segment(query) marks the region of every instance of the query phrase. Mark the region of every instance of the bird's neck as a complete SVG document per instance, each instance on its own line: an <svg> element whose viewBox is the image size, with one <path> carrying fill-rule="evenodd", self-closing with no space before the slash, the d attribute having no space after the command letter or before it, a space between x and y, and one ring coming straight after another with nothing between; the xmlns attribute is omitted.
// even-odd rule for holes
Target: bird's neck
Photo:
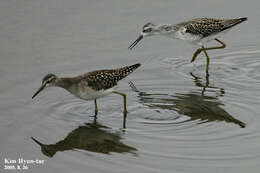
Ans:
<svg viewBox="0 0 260 173"><path fill-rule="evenodd" d="M158 34L159 34L167 36L171 35L175 35L175 34L177 30L177 29L174 25L166 24L161 24L157 25L155 30L157 35Z"/></svg>
<svg viewBox="0 0 260 173"><path fill-rule="evenodd" d="M70 90L68 89L72 87L71 86L75 83L73 79L74 78L58 78L55 83L55 86L63 88L67 90Z"/></svg>

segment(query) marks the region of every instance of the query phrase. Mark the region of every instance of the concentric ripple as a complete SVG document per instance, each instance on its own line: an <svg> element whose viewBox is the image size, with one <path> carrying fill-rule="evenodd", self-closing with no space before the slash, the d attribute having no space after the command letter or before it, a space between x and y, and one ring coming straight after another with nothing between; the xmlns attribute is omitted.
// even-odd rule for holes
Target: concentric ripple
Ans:
<svg viewBox="0 0 260 173"><path fill-rule="evenodd" d="M253 50L244 52L240 51L212 56L212 59L209 78L205 77L203 65L191 65L183 60L176 58L162 60L160 64L164 66L164 70L171 72L172 80L169 75L153 81L152 87L147 78L135 84L135 88L138 104L138 108L132 108L131 116L131 120L135 122L134 126L135 132L138 137L130 140L140 146L139 151L148 158L160 158L166 162L174 162L179 164L197 168L205 166L219 169L224 166L230 167L255 165L260 157L259 149L260 129L259 123L260 119L258 113L260 102L259 90L260 86L259 77L260 51Z"/></svg>
<svg viewBox="0 0 260 173"><path fill-rule="evenodd" d="M52 104L49 111L50 115L55 119L60 119L66 121L79 121L83 122L88 120L90 115L93 115L93 111L92 114L91 113L91 108L88 102L83 102L85 101L76 98L70 97L69 99L59 100Z"/></svg>
<svg viewBox="0 0 260 173"><path fill-rule="evenodd" d="M199 61L194 65L181 58L161 58L145 66L150 73L133 80L130 88L126 86L121 88L127 95L127 105L128 111L126 129L121 130L122 116L122 97L112 96L98 100L99 111L97 122L111 128L122 135L122 142L136 149L135 156L122 155L106 156L95 155L96 162L106 164L115 164L121 167L128 167L134 169L139 168L144 171L149 171L151 167L159 172L171 172L168 165L172 165L178 170L201 172L203 168L207 170L240 169L257 165L260 158L259 148L260 134L260 116L258 116L260 101L259 63L260 51L253 50L244 52L235 52L213 55L210 67L210 77L205 76L205 61ZM63 98L51 103L49 113L53 119L78 123L93 121L93 102L87 102L68 95ZM85 154L85 150L79 152ZM158 73L158 63L160 68Z"/></svg>
<svg viewBox="0 0 260 173"><path fill-rule="evenodd" d="M59 99L56 99L56 101L50 102L48 104L49 108L48 113L51 118L55 119L60 121L71 122L75 124L81 123L92 122L96 118L98 119L98 122L106 122L114 124L114 126L118 128L122 128L123 116L123 97L118 95L111 95L107 97L103 98L97 100L98 108L98 113L96 117L95 117L94 108L94 101L88 101L82 100L73 96L70 94L68 94ZM129 87L127 91L130 91ZM118 124L114 123L118 121ZM126 90L125 93L127 93ZM131 107L131 105L128 106Z"/></svg>

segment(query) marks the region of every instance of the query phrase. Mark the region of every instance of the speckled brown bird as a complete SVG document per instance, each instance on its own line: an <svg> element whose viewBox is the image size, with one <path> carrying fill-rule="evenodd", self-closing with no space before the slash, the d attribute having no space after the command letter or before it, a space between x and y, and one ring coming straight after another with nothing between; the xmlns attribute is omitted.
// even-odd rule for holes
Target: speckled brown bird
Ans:
<svg viewBox="0 0 260 173"><path fill-rule="evenodd" d="M49 87L59 87L63 88L68 91L75 96L84 100L94 100L95 106L95 116L98 112L97 99L113 93L123 96L124 100L124 113L128 112L127 111L126 106L126 94L119 92L115 90L117 86L118 81L119 81L127 76L140 66L142 64L136 64L124 67L116 69L107 69L89 72L85 74L79 76L73 77L66 77L60 78L53 74L47 74L42 80L42 84L38 91L31 97L33 98L41 92L44 88Z"/></svg>
<svg viewBox="0 0 260 173"><path fill-rule="evenodd" d="M187 21L182 22L174 25L170 24L162 24L156 25L152 23L148 23L143 26L141 34L128 48L133 49L137 44L139 42L145 37L156 35L161 35L172 38L180 39L190 43L195 44L201 46L201 48L197 49L193 55L191 62L195 61L196 57L203 51L207 59L207 63L206 72L208 72L209 61L209 57L206 50L221 49L225 48L226 44L218 39L219 36L225 33L230 29L235 26L247 20L247 17L242 17L244 18L228 19L202 18L198 18ZM211 47L204 47L205 44L213 39L222 45L221 46Z"/></svg>

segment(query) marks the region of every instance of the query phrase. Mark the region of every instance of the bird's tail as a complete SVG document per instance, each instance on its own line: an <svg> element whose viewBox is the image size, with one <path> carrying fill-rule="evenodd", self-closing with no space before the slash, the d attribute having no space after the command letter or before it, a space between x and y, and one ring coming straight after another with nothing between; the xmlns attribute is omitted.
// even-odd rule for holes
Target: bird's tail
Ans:
<svg viewBox="0 0 260 173"><path fill-rule="evenodd" d="M223 25L224 24L225 25L225 29L228 29L243 22L247 20L247 17L243 17L243 18L232 19L224 21Z"/></svg>
<svg viewBox="0 0 260 173"><path fill-rule="evenodd" d="M247 17L243 17L243 18L234 19L234 25L240 24L241 23L247 20Z"/></svg>
<svg viewBox="0 0 260 173"><path fill-rule="evenodd" d="M125 78L127 76L135 70L140 66L142 65L138 63L130 66L127 66L120 68L116 70L118 74L118 77L121 79Z"/></svg>
<svg viewBox="0 0 260 173"><path fill-rule="evenodd" d="M236 19L239 20L242 22L247 20L247 17L243 17L243 18Z"/></svg>

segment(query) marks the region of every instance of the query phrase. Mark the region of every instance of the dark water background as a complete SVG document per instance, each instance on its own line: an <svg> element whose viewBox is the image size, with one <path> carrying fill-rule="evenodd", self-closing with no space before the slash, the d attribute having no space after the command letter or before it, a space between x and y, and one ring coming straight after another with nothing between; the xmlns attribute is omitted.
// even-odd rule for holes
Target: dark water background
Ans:
<svg viewBox="0 0 260 173"><path fill-rule="evenodd" d="M98 0L1 0L0 5L0 145L1 172L17 172L3 170L4 158L16 159L21 157L25 159L42 159L46 162L42 165L29 165L27 172L87 172L96 173L147 172L151 173L162 172L183 172L202 173L215 172L258 173L260 169L260 59L260 43L259 0L246 1L240 0L227 1L223 0L213 1L205 0L189 1L183 0L169 1L145 0L118 1ZM205 78L205 56L201 54L194 64L188 63L197 47L182 42L161 37L155 37L143 40L132 52L126 48L138 35L142 25L148 22L161 23L175 23L197 17L208 17L229 18L246 16L250 19L221 38L227 45L226 49L208 52L211 58L210 77ZM122 129L122 98L114 95L98 100L100 112L96 124L93 119L93 102L81 101L60 88L50 88L40 94L34 101L30 98L39 86L44 75L51 72L61 76L73 76L93 70L107 68L114 68L139 62L144 65L120 84L119 91L127 93L127 104L129 113L127 118L126 129ZM131 80L139 91L133 91L127 83Z"/></svg>

